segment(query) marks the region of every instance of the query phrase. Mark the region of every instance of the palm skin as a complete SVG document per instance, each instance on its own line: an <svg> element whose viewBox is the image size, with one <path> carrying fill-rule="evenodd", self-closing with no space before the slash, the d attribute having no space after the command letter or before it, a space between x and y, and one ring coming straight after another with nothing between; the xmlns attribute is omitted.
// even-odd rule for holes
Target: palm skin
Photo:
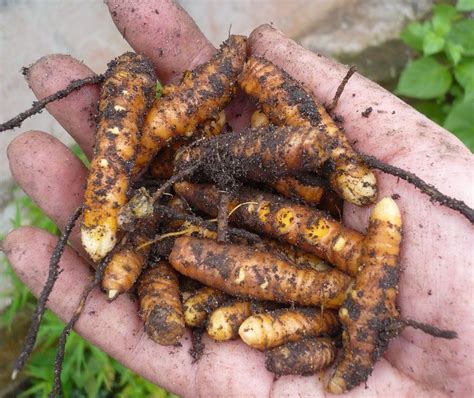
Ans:
<svg viewBox="0 0 474 398"><path fill-rule="evenodd" d="M451 341L437 340L418 331L406 330L390 344L388 352L376 367L366 386L359 386L346 396L404 397L409 396L468 396L472 394L474 367L472 362L474 329L471 311L473 300L472 287L474 282L472 240L474 230L471 224L456 212L431 203L428 198L413 187L390 176L378 174L379 197L397 194L404 222L404 238L401 258L402 272L398 304L403 316L457 331L460 338ZM137 314L137 305L124 295L110 304L98 289L92 295L76 327L80 334L144 377L184 397L209 396L222 397L321 397L329 394L324 392L325 378L285 376L276 380L265 368L262 354L246 347L239 341L217 344L205 338L206 349L203 358L196 364L191 364L189 334L183 338L181 347L161 347L147 338ZM453 136L378 86L359 75L354 75L348 83L335 112L343 116L346 134L358 150L413 172L445 193L473 205L473 158L469 151ZM107 2L114 21L134 49L152 58L161 81L167 82L208 59L214 50L187 14L173 2L147 0L128 5L116 0ZM12 173L18 183L61 228L74 208L81 203L87 170L62 143L46 133L34 131L22 134L9 145L8 153ZM309 89L322 103L329 103L345 72L344 67L318 55L306 51L268 25L256 29L249 38L250 53L264 56L286 70ZM36 295L40 292L46 276L49 259L56 238L41 230L25 227L11 232L2 244L17 273ZM73 247L66 250L61 265L63 269L48 306L63 319L69 319L90 274L90 269L83 257L76 231L71 240ZM89 156L92 152L94 127L89 121L89 113L98 97L98 87L85 87L62 100L49 105L48 110L76 140ZM28 81L37 97L44 97L67 85L73 79L81 78L93 73L86 67L68 56L44 57L30 68ZM345 223L364 232L370 209L348 205L345 209ZM233 106L234 113L245 113L249 105L238 99ZM248 120L244 116L230 120L234 128L241 128ZM361 113L370 106L374 109L369 118L361 118Z"/></svg>

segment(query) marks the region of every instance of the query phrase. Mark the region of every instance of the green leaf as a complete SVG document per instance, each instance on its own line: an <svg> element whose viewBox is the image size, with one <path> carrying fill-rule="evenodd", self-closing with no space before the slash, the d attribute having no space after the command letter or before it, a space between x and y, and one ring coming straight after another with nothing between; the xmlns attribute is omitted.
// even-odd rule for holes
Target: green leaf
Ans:
<svg viewBox="0 0 474 398"><path fill-rule="evenodd" d="M19 398L36 397L37 397L39 393L41 397L45 395L48 394L51 389L51 385L49 383L45 382L38 382L36 381L31 387L21 392L17 397Z"/></svg>
<svg viewBox="0 0 474 398"><path fill-rule="evenodd" d="M452 77L448 69L439 63L432 57L425 57L409 63L402 72L396 91L397 94L419 99L430 99L442 97L448 90L452 82Z"/></svg>
<svg viewBox="0 0 474 398"><path fill-rule="evenodd" d="M450 88L451 89L447 92L456 99L452 102L454 102L459 99L462 99L464 96L464 91L462 87L458 84L455 81Z"/></svg>
<svg viewBox="0 0 474 398"><path fill-rule="evenodd" d="M160 98L162 94L163 88L160 82L157 79L155 90L155 95L156 99L158 99Z"/></svg>
<svg viewBox="0 0 474 398"><path fill-rule="evenodd" d="M459 138L473 151L474 149L474 99L468 100L465 100L453 106L444 123L444 127L455 134Z"/></svg>
<svg viewBox="0 0 474 398"><path fill-rule="evenodd" d="M445 42L443 37L436 33L432 31L431 31L426 34L426 35L423 40L423 51L424 55L430 55L435 54L439 52L443 49L444 45Z"/></svg>
<svg viewBox="0 0 474 398"><path fill-rule="evenodd" d="M458 11L470 11L474 10L474 0L458 0L456 7Z"/></svg>
<svg viewBox="0 0 474 398"><path fill-rule="evenodd" d="M451 30L446 37L449 41L462 46L465 55L471 56L474 55L474 19L464 19L453 24Z"/></svg>
<svg viewBox="0 0 474 398"><path fill-rule="evenodd" d="M423 49L423 40L426 34L430 31L430 27L429 23L411 22L405 28L400 35L402 41L409 46L416 50L421 52Z"/></svg>
<svg viewBox="0 0 474 398"><path fill-rule="evenodd" d="M465 59L454 68L454 76L457 81L461 86L466 87L468 83L474 81L474 59Z"/></svg>
<svg viewBox="0 0 474 398"><path fill-rule="evenodd" d="M70 149L82 162L88 169L90 166L90 162L89 160L78 144L73 144Z"/></svg>
<svg viewBox="0 0 474 398"><path fill-rule="evenodd" d="M448 33L451 27L452 20L457 16L457 10L452 6L448 4L439 4L433 7L433 13L432 24L435 32L441 36L443 36Z"/></svg>
<svg viewBox="0 0 474 398"><path fill-rule="evenodd" d="M444 51L447 57L451 63L453 65L457 65L461 59L462 57L463 47L458 44L449 41L445 43Z"/></svg>
<svg viewBox="0 0 474 398"><path fill-rule="evenodd" d="M466 85L465 88L465 92L464 99L470 101L474 101L474 80L470 80Z"/></svg>

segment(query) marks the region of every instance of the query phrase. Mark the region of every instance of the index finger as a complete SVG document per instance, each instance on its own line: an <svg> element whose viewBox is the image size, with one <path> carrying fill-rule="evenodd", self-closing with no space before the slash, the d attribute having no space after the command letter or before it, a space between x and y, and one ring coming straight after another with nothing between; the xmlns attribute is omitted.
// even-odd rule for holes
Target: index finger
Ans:
<svg viewBox="0 0 474 398"><path fill-rule="evenodd" d="M132 2L126 2L119 0L108 0L106 2L114 22L121 33L136 52L143 54L149 58L155 66L156 72L161 82L166 83L181 75L186 69L192 69L209 60L216 50L200 30L193 20L179 4L172 0L165 0L158 2L151 0L147 0Z"/></svg>

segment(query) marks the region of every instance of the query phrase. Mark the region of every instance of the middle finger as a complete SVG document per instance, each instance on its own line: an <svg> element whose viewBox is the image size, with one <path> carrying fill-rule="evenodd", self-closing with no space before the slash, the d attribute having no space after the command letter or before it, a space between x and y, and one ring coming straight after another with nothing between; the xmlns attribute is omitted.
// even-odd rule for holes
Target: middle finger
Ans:
<svg viewBox="0 0 474 398"><path fill-rule="evenodd" d="M31 131L22 134L13 140L7 150L11 173L19 185L44 212L49 217L55 222L59 229L63 230L69 217L76 207L82 204L87 169L77 157L61 142L49 134L38 131ZM71 235L71 241L74 247L83 253L79 235L79 229L77 226Z"/></svg>

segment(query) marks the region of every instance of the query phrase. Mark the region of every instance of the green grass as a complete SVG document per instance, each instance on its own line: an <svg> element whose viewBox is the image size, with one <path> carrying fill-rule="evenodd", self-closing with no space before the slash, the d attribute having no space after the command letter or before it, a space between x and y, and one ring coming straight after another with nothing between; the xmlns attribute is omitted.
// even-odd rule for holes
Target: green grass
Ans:
<svg viewBox="0 0 474 398"><path fill-rule="evenodd" d="M89 398L102 397L145 397L170 398L175 396L145 380L132 372L72 331L67 342L62 377L62 381L65 397L85 397ZM36 348L25 369L25 373L29 376L31 383L18 397L46 397L51 389L53 381L53 365L56 352L56 343L65 324L48 309L44 316L38 336ZM6 276L11 280L12 290L8 292L11 302L4 312L0 314L0 327L11 328L17 315L23 311L33 311L36 301L34 297L29 290L15 274L11 266L7 262L6 267ZM22 196L14 200L15 212L14 218L10 221L13 229L26 225L32 225L44 229L53 234L58 235L58 230L54 223L27 196ZM77 148L72 148L76 154L82 156Z"/></svg>

